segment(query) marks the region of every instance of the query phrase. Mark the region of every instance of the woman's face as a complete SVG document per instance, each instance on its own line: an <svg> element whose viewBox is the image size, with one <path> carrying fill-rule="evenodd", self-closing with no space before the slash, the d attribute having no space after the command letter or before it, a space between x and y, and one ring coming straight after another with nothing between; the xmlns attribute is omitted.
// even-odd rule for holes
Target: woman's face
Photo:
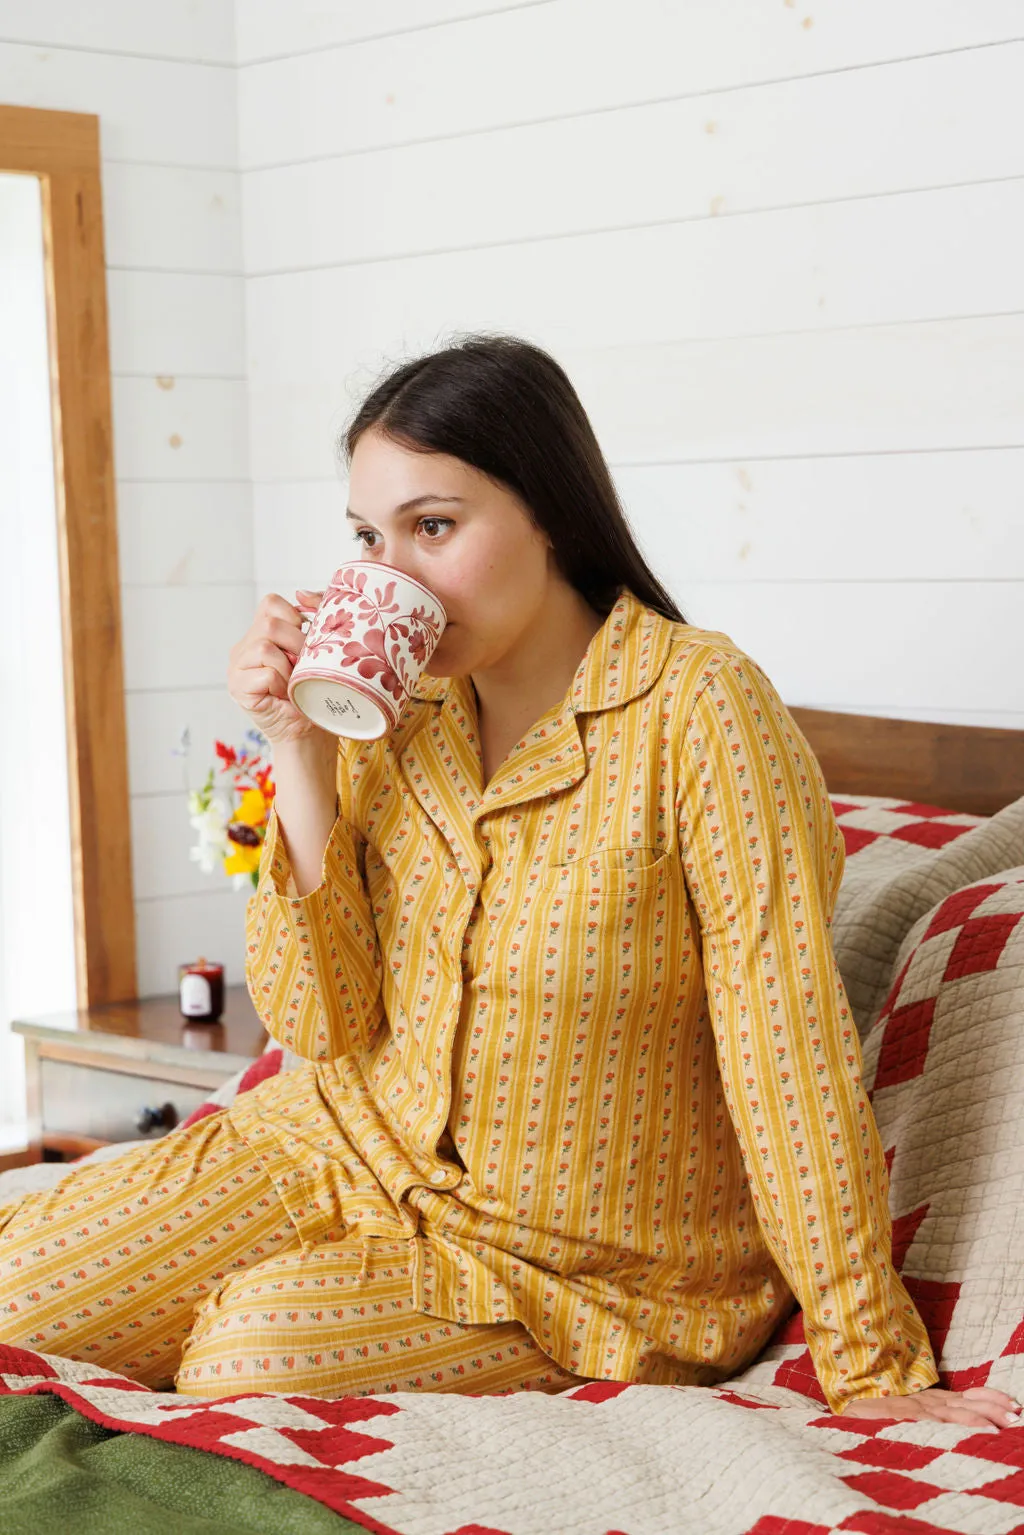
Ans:
<svg viewBox="0 0 1024 1535"><path fill-rule="evenodd" d="M426 671L437 676L462 676L498 665L512 651L550 593L553 581L563 585L547 536L533 524L518 497L460 459L444 454L411 452L372 429L360 436L350 464L348 524L357 542L353 557L382 561L419 580L441 599L449 620ZM420 503L403 510L405 502Z"/></svg>

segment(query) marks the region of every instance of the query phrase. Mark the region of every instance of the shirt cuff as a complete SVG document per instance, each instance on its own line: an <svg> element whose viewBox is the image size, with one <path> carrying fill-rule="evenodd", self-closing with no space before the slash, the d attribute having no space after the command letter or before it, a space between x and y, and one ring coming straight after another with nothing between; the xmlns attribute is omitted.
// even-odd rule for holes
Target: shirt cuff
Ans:
<svg viewBox="0 0 1024 1535"><path fill-rule="evenodd" d="M336 839L340 818L340 808L336 799L336 820L328 839L323 856L320 881L317 887L303 896L298 895L293 872L285 840L278 821L276 806L272 806L268 819L261 856L260 880L269 878L274 893L292 901L305 901L321 892L326 879L326 868L328 854Z"/></svg>
<svg viewBox="0 0 1024 1535"><path fill-rule="evenodd" d="M832 1391L826 1389L825 1393L833 1414L842 1415L848 1403L855 1401L896 1398L916 1394L920 1391L939 1384L939 1375L930 1353L929 1356L912 1360L903 1368L897 1365L846 1391L842 1397L835 1396Z"/></svg>

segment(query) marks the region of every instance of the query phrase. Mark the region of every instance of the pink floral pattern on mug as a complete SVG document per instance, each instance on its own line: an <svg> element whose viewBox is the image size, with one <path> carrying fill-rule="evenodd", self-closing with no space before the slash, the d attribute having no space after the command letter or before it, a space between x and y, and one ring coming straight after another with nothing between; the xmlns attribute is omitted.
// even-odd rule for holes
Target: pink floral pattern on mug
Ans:
<svg viewBox="0 0 1024 1535"><path fill-rule="evenodd" d="M362 567L342 566L335 574L304 644L303 661L314 663L321 658L336 659L376 687L387 692L398 704L412 690L428 653L438 641L444 620L432 604L416 604L407 612L396 596L397 583Z"/></svg>

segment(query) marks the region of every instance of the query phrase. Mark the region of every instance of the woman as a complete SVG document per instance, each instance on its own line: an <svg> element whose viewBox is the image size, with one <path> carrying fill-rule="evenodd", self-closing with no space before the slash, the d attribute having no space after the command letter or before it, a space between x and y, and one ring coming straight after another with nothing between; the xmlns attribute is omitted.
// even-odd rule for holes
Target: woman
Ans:
<svg viewBox="0 0 1024 1535"><path fill-rule="evenodd" d="M11 1208L0 1236L4 1339L83 1358L201 1395L248 1388L338 1394L412 1389L557 1390L583 1378L702 1384L724 1380L755 1358L798 1297L818 1376L833 1412L999 1425L1012 1399L993 1389L943 1392L922 1321L892 1267L885 1161L861 1078L861 1050L829 943L829 922L844 862L841 842L815 758L763 672L722 634L689 627L634 545L587 417L563 370L542 350L512 338L473 337L396 369L369 395L348 432L349 518L360 557L396 565L438 593L451 621L395 732L379 742L336 741L291 707L285 692L313 592L267 596L231 657L229 689L272 743L278 794L247 919L248 986L269 1031L310 1063L259 1086L221 1113Z"/></svg>

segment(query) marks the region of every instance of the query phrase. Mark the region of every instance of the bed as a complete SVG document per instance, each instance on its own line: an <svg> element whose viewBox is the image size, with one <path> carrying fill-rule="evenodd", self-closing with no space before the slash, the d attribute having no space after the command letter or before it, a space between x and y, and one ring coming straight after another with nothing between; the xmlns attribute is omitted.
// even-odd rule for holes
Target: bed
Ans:
<svg viewBox="0 0 1024 1535"><path fill-rule="evenodd" d="M749 1368L714 1389L587 1384L557 1397L395 1396L334 1401L266 1394L212 1402L150 1391L84 1364L0 1346L0 1527L6 1532L210 1531L377 1531L381 1535L679 1535L828 1535L839 1530L881 1535L1007 1535L1024 1530L1024 1427L992 1432L934 1421L851 1419L830 1414L814 1375L798 1309ZM1024 1381L1024 1087L1019 1068L1024 1042L1024 733L796 710L795 716L820 758L847 846L847 866L834 923L835 947L863 1048L865 1077L889 1166L894 1262L928 1327L946 1389L988 1384L1021 1398ZM199 1112L208 1112L290 1061L272 1042L261 1059ZM58 1165L0 1173L0 1200L63 1175Z"/></svg>

